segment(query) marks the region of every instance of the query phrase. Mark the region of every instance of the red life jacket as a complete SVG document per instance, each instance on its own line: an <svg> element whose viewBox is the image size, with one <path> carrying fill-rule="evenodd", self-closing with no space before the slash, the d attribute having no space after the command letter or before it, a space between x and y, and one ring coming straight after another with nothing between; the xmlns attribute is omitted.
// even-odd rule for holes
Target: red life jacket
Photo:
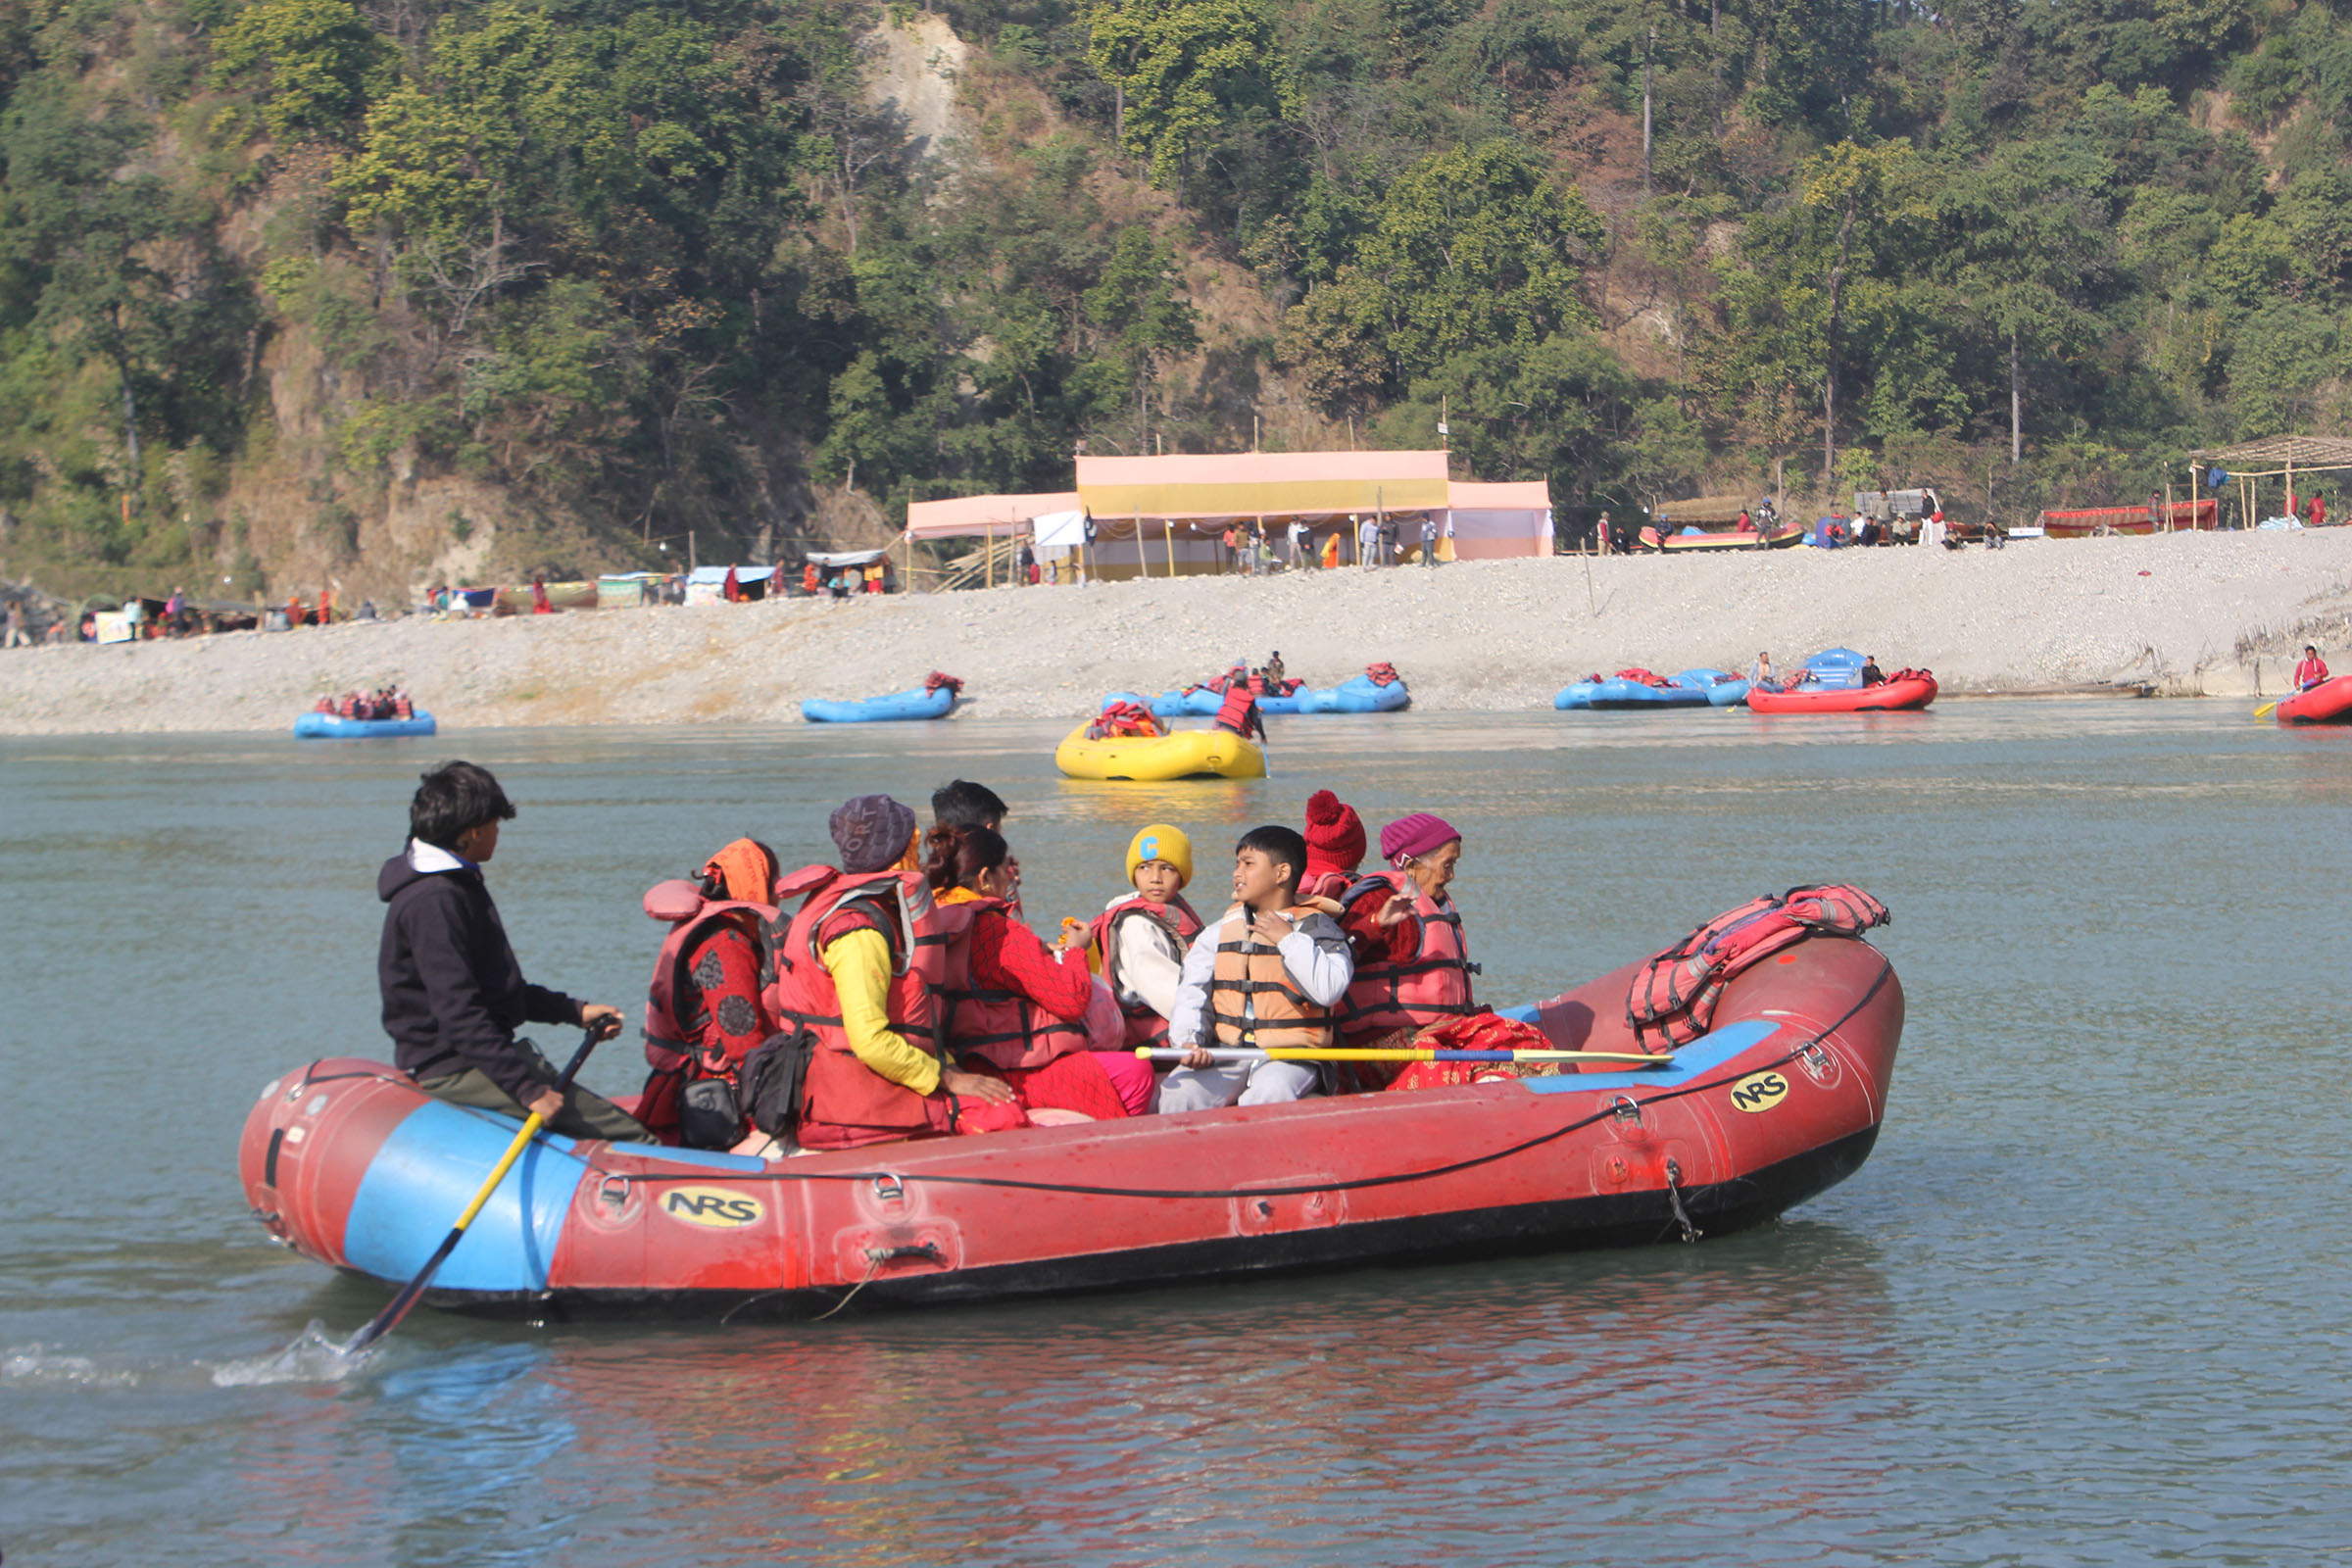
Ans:
<svg viewBox="0 0 2352 1568"><path fill-rule="evenodd" d="M685 1072L694 1077L732 1077L741 1063L723 1052L708 1053L696 1040L706 1019L679 1017L679 998L688 991L689 962L702 942L719 925L747 911L759 917L761 927L772 925L780 913L774 907L755 903L708 900L694 882L674 878L655 885L644 897L643 906L649 917L672 924L654 966L644 1016L645 1054L649 1064L658 1072ZM768 967L763 951L760 956L762 972ZM756 927L753 938L757 950L761 943Z"/></svg>
<svg viewBox="0 0 2352 1568"><path fill-rule="evenodd" d="M1355 1036L1408 1027L1418 1028L1481 1010L1473 1002L1470 976L1480 970L1468 961L1459 910L1450 901L1441 906L1417 890L1403 870L1374 872L1351 885L1341 899L1344 906L1350 909L1367 898L1383 903L1400 891L1411 895L1421 939L1414 957L1399 963L1378 962L1358 967L1341 1005L1342 1034Z"/></svg>
<svg viewBox="0 0 2352 1568"><path fill-rule="evenodd" d="M801 908L768 943L772 978L765 997L780 1027L806 1028L813 1039L803 1086L796 1139L806 1149L839 1149L953 1131L955 1112L951 1095L922 1096L872 1071L856 1054L844 1026L839 993L821 956L824 947L858 930L880 930L890 947L892 974L885 1003L889 1026L916 1048L937 1053L931 987L944 947L935 907L919 873L892 871L853 875L814 865L787 877L778 887L779 898L809 892Z"/></svg>
<svg viewBox="0 0 2352 1568"><path fill-rule="evenodd" d="M1247 737L1256 722L1253 711L1256 700L1247 682L1239 682L1226 691L1221 708L1212 722L1214 727Z"/></svg>
<svg viewBox="0 0 2352 1568"><path fill-rule="evenodd" d="M1891 919L1885 905L1853 885L1815 885L1793 888L1782 896L1761 896L1699 926L1681 942L1653 956L1637 972L1629 988L1628 1018L1642 1049L1672 1049L1707 1034L1714 1009L1729 980L1771 955L1809 937L1823 934L1855 937Z"/></svg>
<svg viewBox="0 0 2352 1568"><path fill-rule="evenodd" d="M1111 903L1091 924L1095 952L1101 956L1102 978L1119 1004L1125 1019L1124 1043L1130 1048L1167 1046L1169 1021L1139 1000L1130 1002L1130 994L1118 983L1111 970L1117 926L1131 917L1144 916L1158 922L1178 939L1179 962L1205 924L1181 894L1168 906L1148 901L1139 893Z"/></svg>
<svg viewBox="0 0 2352 1568"><path fill-rule="evenodd" d="M958 1054L976 1054L1002 1069L1033 1069L1066 1054L1089 1049L1084 1023L1066 1024L1019 992L981 986L973 976L970 947L971 934L981 912L996 910L1012 919L1010 904L1001 900L985 898L939 906L933 918L946 937L934 993L939 1035L948 1050Z"/></svg>
<svg viewBox="0 0 2352 1568"><path fill-rule="evenodd" d="M1367 666L1366 675L1376 686L1384 686L1397 682L1400 678L1391 662L1381 662Z"/></svg>
<svg viewBox="0 0 2352 1568"><path fill-rule="evenodd" d="M1156 719L1143 705L1125 701L1109 703L1088 727L1087 735L1090 740L1120 737L1154 737L1165 733Z"/></svg>

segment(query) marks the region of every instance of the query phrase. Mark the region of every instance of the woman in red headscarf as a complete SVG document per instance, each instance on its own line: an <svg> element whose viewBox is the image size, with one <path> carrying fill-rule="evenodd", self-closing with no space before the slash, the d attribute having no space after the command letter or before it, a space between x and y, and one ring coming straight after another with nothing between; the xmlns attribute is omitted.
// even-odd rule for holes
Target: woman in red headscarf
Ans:
<svg viewBox="0 0 2352 1568"><path fill-rule="evenodd" d="M702 1121L702 1113L681 1115L690 1092L699 1105L708 1093L693 1087L716 1079L735 1092L743 1060L777 1029L761 994L763 958L759 918L754 910L734 909L704 916L673 953L667 944L655 979L648 1013L646 1053L652 1070L637 1110L638 1119L664 1142L678 1141L684 1120ZM775 855L765 846L749 838L733 841L707 860L700 873L702 897L712 904L769 905L778 873ZM722 1141L714 1131L695 1140L704 1147L730 1147L749 1129L747 1124Z"/></svg>

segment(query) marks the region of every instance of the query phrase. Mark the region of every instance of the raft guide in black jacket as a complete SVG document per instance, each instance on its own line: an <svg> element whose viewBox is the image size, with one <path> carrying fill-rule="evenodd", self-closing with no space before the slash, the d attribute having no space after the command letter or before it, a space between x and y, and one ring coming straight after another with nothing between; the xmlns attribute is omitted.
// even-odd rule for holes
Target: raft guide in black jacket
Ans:
<svg viewBox="0 0 2352 1568"><path fill-rule="evenodd" d="M422 1081L477 1068L519 1102L544 1085L528 1055L515 1045L515 1032L526 1022L577 1024L582 1004L571 997L525 982L479 868L430 845L413 844L383 864L377 892L387 907L378 956L383 1027L394 1043L396 1066Z"/></svg>

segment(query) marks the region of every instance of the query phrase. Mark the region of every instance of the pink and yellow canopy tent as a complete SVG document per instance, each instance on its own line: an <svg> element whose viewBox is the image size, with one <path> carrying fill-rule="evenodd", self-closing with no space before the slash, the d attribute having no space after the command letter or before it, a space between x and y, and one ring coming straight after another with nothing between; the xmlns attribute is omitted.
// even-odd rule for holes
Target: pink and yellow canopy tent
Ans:
<svg viewBox="0 0 2352 1568"><path fill-rule="evenodd" d="M909 505L907 539L1006 538L1020 530L1066 539L1066 514L1081 510L1094 527L1086 552L1092 570L1108 577L1215 571L1223 565L1221 535L1234 522L1258 523L1276 538L1298 521L1319 536L1341 530L1347 559L1354 560L1353 519L1397 519L1403 543L1415 546L1420 518L1433 514L1449 528L1453 554L1462 560L1547 554L1553 546L1547 482L1487 484L1449 479L1445 451L1078 457L1075 491L1030 496L972 497Z"/></svg>

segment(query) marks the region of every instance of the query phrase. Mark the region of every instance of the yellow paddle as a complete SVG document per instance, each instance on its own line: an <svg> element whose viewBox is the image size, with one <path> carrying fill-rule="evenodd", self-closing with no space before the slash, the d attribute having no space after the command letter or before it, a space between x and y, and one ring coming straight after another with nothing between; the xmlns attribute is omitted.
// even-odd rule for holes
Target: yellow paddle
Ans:
<svg viewBox="0 0 2352 1568"><path fill-rule="evenodd" d="M2269 716L2279 705L2281 699L2265 705L2257 709L2253 715L2258 720Z"/></svg>

